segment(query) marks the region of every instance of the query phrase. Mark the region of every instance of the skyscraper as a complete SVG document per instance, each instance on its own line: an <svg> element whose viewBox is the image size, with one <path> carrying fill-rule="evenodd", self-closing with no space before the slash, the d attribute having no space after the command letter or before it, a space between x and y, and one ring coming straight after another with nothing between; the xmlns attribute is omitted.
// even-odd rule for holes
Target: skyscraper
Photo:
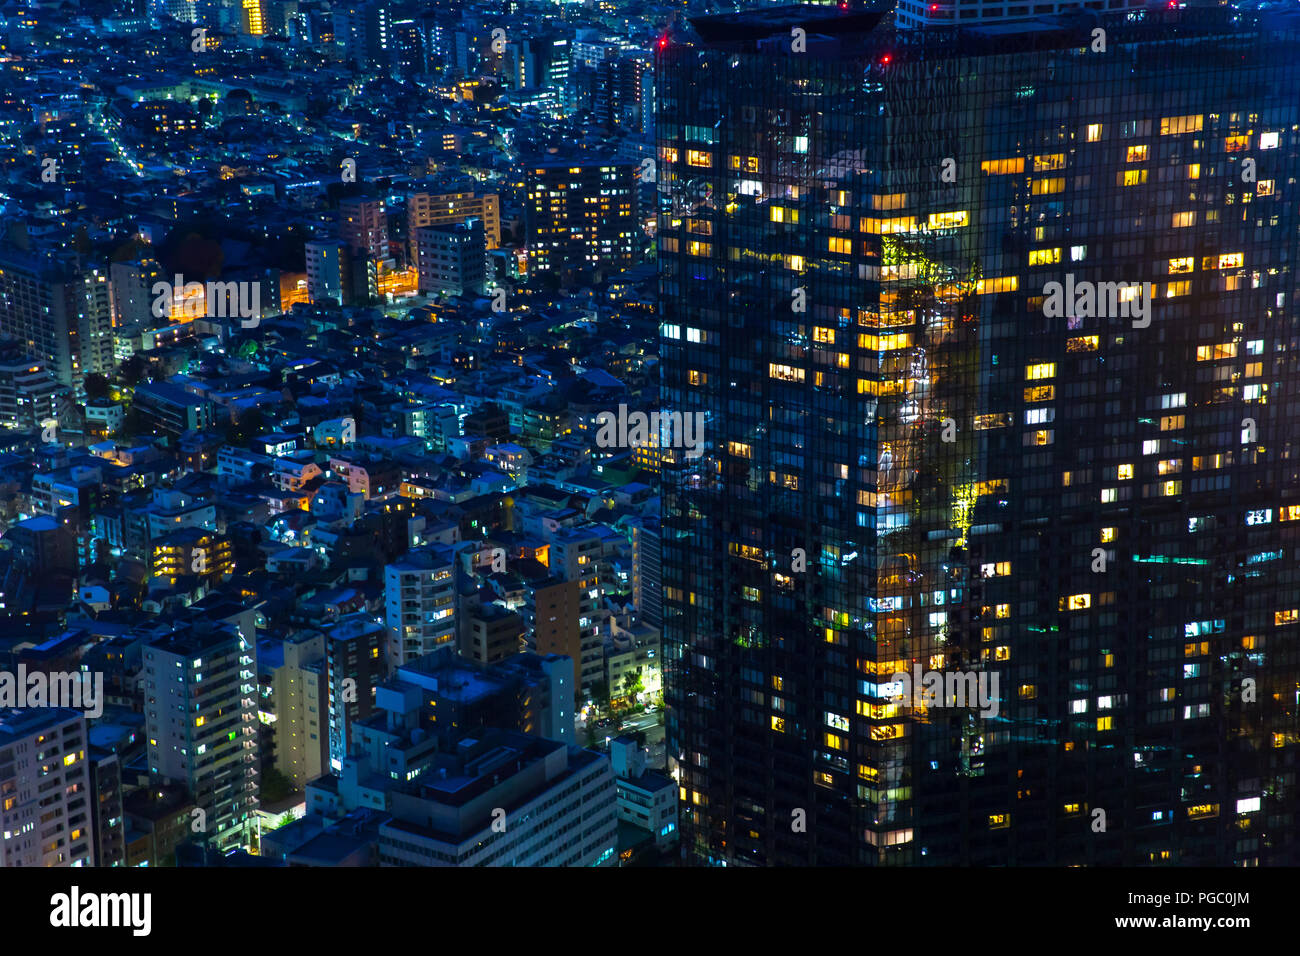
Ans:
<svg viewBox="0 0 1300 956"><path fill-rule="evenodd" d="M1295 18L1196 9L1045 17L965 29L894 33L879 12L799 6L693 20L694 34L665 44L656 70L663 406L706 415L706 455L665 464L662 555L669 750L680 778L683 842L694 859L727 864L1107 864L1295 862L1296 652L1300 597L1287 562L1295 536L1297 374L1291 322L1296 252L1295 210L1280 199L1297 176ZM930 674L949 692L936 698L907 690Z"/></svg>

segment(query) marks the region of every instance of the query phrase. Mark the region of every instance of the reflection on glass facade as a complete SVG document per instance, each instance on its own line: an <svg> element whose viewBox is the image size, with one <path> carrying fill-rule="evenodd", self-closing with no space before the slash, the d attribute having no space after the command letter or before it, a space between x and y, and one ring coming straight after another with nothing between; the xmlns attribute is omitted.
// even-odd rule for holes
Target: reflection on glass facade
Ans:
<svg viewBox="0 0 1300 956"><path fill-rule="evenodd" d="M684 836L693 858L732 864L1244 864L1294 862L1300 588L1296 586L1300 493L1294 275L1300 108L1296 18L1255 19L1228 9L1167 11L895 34L872 13L789 8L700 20L661 50L656 90L664 407L707 414L706 455L664 464L663 572L669 751L677 760ZM900 694L897 672L969 681L964 706Z"/></svg>

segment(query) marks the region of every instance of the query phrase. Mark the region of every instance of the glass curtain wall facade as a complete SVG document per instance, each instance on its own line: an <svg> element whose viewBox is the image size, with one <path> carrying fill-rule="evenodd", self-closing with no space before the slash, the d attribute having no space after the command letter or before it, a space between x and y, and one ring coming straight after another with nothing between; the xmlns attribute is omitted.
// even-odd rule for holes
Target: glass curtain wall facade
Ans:
<svg viewBox="0 0 1300 956"><path fill-rule="evenodd" d="M659 51L657 101L662 388L665 410L704 413L706 454L664 463L662 547L669 753L677 764L686 852L698 861L731 864L1253 864L1295 861L1300 505L1300 402L1294 317L1300 95L1295 18L1258 22L1229 10L1150 11L1097 20L1046 18L990 29L896 34L871 14L804 7L703 19ZM895 673L959 675L983 696L962 706L901 693Z"/></svg>

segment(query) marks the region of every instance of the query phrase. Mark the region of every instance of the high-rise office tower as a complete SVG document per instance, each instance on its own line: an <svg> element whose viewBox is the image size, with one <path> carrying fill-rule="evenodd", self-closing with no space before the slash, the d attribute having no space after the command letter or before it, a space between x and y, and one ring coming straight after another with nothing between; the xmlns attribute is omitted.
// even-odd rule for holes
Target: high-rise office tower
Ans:
<svg viewBox="0 0 1300 956"><path fill-rule="evenodd" d="M898 0L895 10L896 20L900 28L921 28L931 26L966 26L976 23L987 23L1025 18L1033 14L1053 14L1081 8L1110 11L1144 8L1147 4L1146 0L1051 0L1046 3L1017 3L1010 0Z"/></svg>
<svg viewBox="0 0 1300 956"><path fill-rule="evenodd" d="M684 844L694 859L729 864L1241 864L1295 862L1299 593L1290 563L1300 519L1294 310L1297 221L1287 195L1300 171L1295 17L1164 9L894 34L872 11L805 6L694 20L694 35L665 43L657 70L662 399L667 410L704 414L705 455L664 465L662 542L669 751L680 779Z"/></svg>
<svg viewBox="0 0 1300 956"><path fill-rule="evenodd" d="M247 843L249 823L258 804L257 711L252 610L239 617L210 626L182 629L154 640L144 649L147 749L150 772L158 778L185 786L202 812L197 831L223 851Z"/></svg>
<svg viewBox="0 0 1300 956"><path fill-rule="evenodd" d="M60 383L72 388L77 401L85 401L84 376L110 373L113 368L113 338L108 276L100 269L87 265L77 255L26 251L11 247L0 249L0 335L8 335L24 343L46 362L47 367Z"/></svg>

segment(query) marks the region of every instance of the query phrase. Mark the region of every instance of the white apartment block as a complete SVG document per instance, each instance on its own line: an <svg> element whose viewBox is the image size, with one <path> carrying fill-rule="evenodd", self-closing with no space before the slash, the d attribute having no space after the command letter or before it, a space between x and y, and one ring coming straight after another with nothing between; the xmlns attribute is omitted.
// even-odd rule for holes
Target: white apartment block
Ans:
<svg viewBox="0 0 1300 956"><path fill-rule="evenodd" d="M84 715L74 710L55 708L34 708L23 710L0 710L0 868L26 866L95 866L89 763L87 759L87 729Z"/></svg>

